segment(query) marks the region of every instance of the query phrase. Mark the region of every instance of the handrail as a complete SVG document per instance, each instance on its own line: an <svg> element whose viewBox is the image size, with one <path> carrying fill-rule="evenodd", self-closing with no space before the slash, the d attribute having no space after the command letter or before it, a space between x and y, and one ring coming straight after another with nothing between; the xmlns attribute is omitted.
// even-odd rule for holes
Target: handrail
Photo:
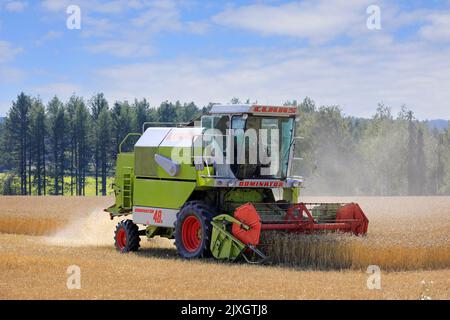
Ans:
<svg viewBox="0 0 450 320"><path fill-rule="evenodd" d="M140 136L143 134L139 133L128 133L119 145L119 153L122 153L122 146L127 139L131 136Z"/></svg>

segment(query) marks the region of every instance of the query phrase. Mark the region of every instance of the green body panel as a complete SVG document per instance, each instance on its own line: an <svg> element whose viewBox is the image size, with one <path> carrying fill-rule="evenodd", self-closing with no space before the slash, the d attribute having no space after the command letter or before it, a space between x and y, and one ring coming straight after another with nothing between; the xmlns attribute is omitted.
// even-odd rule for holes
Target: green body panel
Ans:
<svg viewBox="0 0 450 320"><path fill-rule="evenodd" d="M147 226L145 232L146 230L146 234L147 238L151 238L155 236L156 236L157 232L159 228L158 226Z"/></svg>
<svg viewBox="0 0 450 320"><path fill-rule="evenodd" d="M228 192L226 196L225 197L225 201L234 202L262 202L263 200L263 196L260 190L258 189L235 189L229 192Z"/></svg>
<svg viewBox="0 0 450 320"><path fill-rule="evenodd" d="M240 222L229 215L224 214L215 217L211 223L213 227L212 231L211 240L211 245L210 247L212 255L217 259L226 260L230 260L232 261L239 257L243 251L247 246L237 239L230 233L227 230L226 225L232 223L237 223L241 224ZM244 228L249 226L242 225Z"/></svg>
<svg viewBox="0 0 450 320"><path fill-rule="evenodd" d="M283 191L283 200L285 200L292 203L297 203L300 195L300 187L294 187L292 188L284 188Z"/></svg>
<svg viewBox="0 0 450 320"><path fill-rule="evenodd" d="M170 239L173 238L173 231L171 228L167 228L154 226L147 226L145 230L145 234L148 239L149 237L149 239L154 237L157 236L165 237Z"/></svg>
<svg viewBox="0 0 450 320"><path fill-rule="evenodd" d="M179 164L180 168L179 172L174 176L169 175L155 160L155 155L158 154L171 160L173 147L157 147L135 147L135 151L136 155L135 160L135 166L136 168L135 173L137 177L156 177L164 179L191 180L196 180L197 176L197 173L192 163L183 163ZM184 148L186 153L190 151L191 148Z"/></svg>
<svg viewBox="0 0 450 320"><path fill-rule="evenodd" d="M143 177L157 177L157 168L158 166L154 159L155 154L158 152L158 147L135 147L135 172L136 176Z"/></svg>
<svg viewBox="0 0 450 320"><path fill-rule="evenodd" d="M244 203L250 202L253 203L259 203L263 202L263 195L261 189L245 189L240 188L236 189L233 189L227 192L224 198L224 201L221 207L228 212L233 213L235 209Z"/></svg>
<svg viewBox="0 0 450 320"><path fill-rule="evenodd" d="M180 181L176 180L174 181L166 180L150 179L136 178L134 181L134 193L133 191L134 198L133 203L134 205L166 208L174 209L178 209L184 204L195 189L196 183L188 181Z"/></svg>
<svg viewBox="0 0 450 320"><path fill-rule="evenodd" d="M167 179L190 180L194 181L197 177L197 174L195 168L191 162L186 164L183 163L179 164L180 168L179 173L175 176L171 176L161 167L155 162L156 168L157 176L163 179ZM172 153L173 147L159 147L157 153L160 155L170 159L172 157ZM191 148L182 148L186 150L185 152L189 151Z"/></svg>
<svg viewBox="0 0 450 320"><path fill-rule="evenodd" d="M115 204L106 209L112 216L121 215L128 213L131 209L132 205L133 193L132 195L133 188L134 172L134 153L119 153L117 157L116 166L116 174L114 182Z"/></svg>

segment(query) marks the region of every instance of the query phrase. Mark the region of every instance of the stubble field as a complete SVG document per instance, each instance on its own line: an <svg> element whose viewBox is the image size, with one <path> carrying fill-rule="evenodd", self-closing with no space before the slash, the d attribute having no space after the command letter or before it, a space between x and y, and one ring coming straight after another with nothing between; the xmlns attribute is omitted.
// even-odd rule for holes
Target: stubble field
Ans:
<svg viewBox="0 0 450 320"><path fill-rule="evenodd" d="M170 240L158 238L149 241L142 239L140 252L125 255L116 252L113 245L113 233L117 220L113 221L101 210L114 202L112 197L0 197L0 299L418 299L423 298L450 299L450 197L397 197L307 198L302 201L358 202L369 218L369 234L363 238L336 235L299 237L283 236L277 240L280 246L272 252L272 265L259 266L218 262L212 260L186 261L179 259ZM81 273L81 290L68 290L67 285L67 268L72 265L80 266ZM368 275L365 271L369 265L378 265L381 269L381 289L370 290L367 286Z"/></svg>

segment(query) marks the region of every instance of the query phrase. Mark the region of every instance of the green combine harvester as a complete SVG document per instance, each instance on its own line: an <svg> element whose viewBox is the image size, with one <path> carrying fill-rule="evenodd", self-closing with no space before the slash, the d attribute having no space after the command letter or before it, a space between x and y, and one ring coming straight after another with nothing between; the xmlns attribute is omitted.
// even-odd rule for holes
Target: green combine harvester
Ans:
<svg viewBox="0 0 450 320"><path fill-rule="evenodd" d="M239 105L214 105L209 113L202 116L200 120L185 125L154 127L144 124L143 133L130 133L121 143L117 160L114 188L115 204L106 209L111 218L130 216L118 223L115 233L115 247L121 252L138 251L141 235L149 238L160 236L175 239L175 245L180 256L187 259L213 256L217 259L232 260L243 259L249 262L260 262L266 260L262 233L268 231L306 233L332 231L350 232L359 235L367 233L368 221L358 204L316 203L298 202L303 179L293 174L293 163L298 160L295 133L299 121L296 107L282 106ZM123 150L134 138L138 140L127 150Z"/></svg>

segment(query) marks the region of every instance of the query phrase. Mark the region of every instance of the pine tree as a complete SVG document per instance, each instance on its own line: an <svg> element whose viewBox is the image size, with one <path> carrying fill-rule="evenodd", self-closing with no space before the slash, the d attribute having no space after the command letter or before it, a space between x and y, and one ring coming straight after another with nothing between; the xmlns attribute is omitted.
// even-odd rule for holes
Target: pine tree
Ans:
<svg viewBox="0 0 450 320"><path fill-rule="evenodd" d="M124 102L117 102L115 103L111 113L112 122L112 126L114 131L112 135L112 142L113 150L111 156L115 159L117 155L120 144L125 137L128 133L132 132L132 125L131 127L133 116L129 105L126 101ZM132 144L128 144L123 146L125 150L129 150Z"/></svg>
<svg viewBox="0 0 450 320"><path fill-rule="evenodd" d="M17 98L17 99L13 104L8 114L5 125L5 132L7 144L7 148L12 156L15 169L20 179L20 194L25 195L29 193L28 183L29 183L27 170L27 166L30 154L29 149L30 145L29 140L29 127L31 103L31 98L22 92Z"/></svg>
<svg viewBox="0 0 450 320"><path fill-rule="evenodd" d="M101 188L101 192L104 197L107 193L107 176L109 167L108 162L109 156L111 152L111 119L110 114L108 109L105 109L100 112L98 119L98 123L99 133L98 139L101 143L99 149L99 163L101 166L101 177L102 181Z"/></svg>
<svg viewBox="0 0 450 320"><path fill-rule="evenodd" d="M160 106L157 112L158 114L158 121L161 122L167 123L176 122L177 116L176 110L175 106L167 101L163 102Z"/></svg>
<svg viewBox="0 0 450 320"><path fill-rule="evenodd" d="M87 172L88 163L90 152L88 139L89 137L89 113L82 98L76 97L74 98L75 106L74 123L75 145L75 158L76 190L76 195L85 195L85 188Z"/></svg>
<svg viewBox="0 0 450 320"><path fill-rule="evenodd" d="M53 179L53 195L64 195L64 159L66 131L66 123L64 105L56 96L48 103L47 110L47 117L49 141L49 148L51 163L50 162L52 168L51 175Z"/></svg>
<svg viewBox="0 0 450 320"><path fill-rule="evenodd" d="M31 157L34 168L34 179L33 183L36 188L37 194L41 195L46 193L46 169L45 171L46 162L45 158L46 154L45 140L46 136L46 127L45 123L46 119L45 114L45 109L40 99L35 99L32 104L30 120L30 143Z"/></svg>
<svg viewBox="0 0 450 320"><path fill-rule="evenodd" d="M100 150L105 142L100 139L100 137L102 134L101 130L106 128L100 128L99 121L99 117L102 112L108 109L108 103L104 97L103 93L99 93L92 97L89 103L90 104L92 119L92 124L93 126L91 131L92 135L92 139L94 152L94 168L96 196L99 194L98 182L99 178L100 162Z"/></svg>
<svg viewBox="0 0 450 320"><path fill-rule="evenodd" d="M70 194L73 195L76 193L75 186L76 188L76 179L77 177L75 173L76 142L75 121L76 107L78 102L78 98L76 96L72 96L66 105L67 121L66 130L68 134L68 138L67 140L68 144L68 148L70 160L69 159L70 189Z"/></svg>
<svg viewBox="0 0 450 320"><path fill-rule="evenodd" d="M150 106L146 99L139 101L136 98L135 101L133 105L132 104L133 122L133 131L138 133L142 132L143 126L144 123L149 121L149 110Z"/></svg>

